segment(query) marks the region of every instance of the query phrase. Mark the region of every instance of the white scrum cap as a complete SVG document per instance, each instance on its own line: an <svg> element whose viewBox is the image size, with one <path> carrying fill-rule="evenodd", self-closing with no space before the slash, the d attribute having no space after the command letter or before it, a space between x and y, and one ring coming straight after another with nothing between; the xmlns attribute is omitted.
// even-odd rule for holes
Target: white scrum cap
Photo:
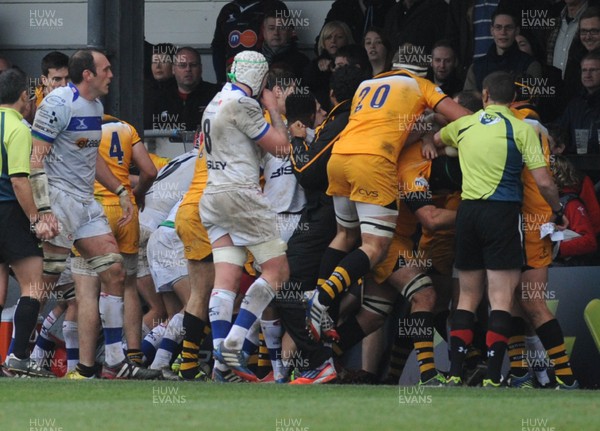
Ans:
<svg viewBox="0 0 600 431"><path fill-rule="evenodd" d="M232 83L239 83L247 85L252 91L252 96L257 96L260 90L264 78L268 71L268 64L266 59L261 53L254 51L242 51L235 56L229 75L229 77Z"/></svg>

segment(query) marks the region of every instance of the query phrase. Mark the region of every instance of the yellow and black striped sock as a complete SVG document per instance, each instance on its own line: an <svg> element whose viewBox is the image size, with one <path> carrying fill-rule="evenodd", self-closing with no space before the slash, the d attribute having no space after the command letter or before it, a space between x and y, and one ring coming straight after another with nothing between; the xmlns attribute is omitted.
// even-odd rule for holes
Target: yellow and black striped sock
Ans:
<svg viewBox="0 0 600 431"><path fill-rule="evenodd" d="M143 352L139 349L129 349L126 351L127 361L136 365L141 366L143 365Z"/></svg>
<svg viewBox="0 0 600 431"><path fill-rule="evenodd" d="M319 288L319 302L326 306L330 306L336 297L349 287L352 282L356 282L358 278L367 274L370 269L370 261L368 256L360 249L356 249L345 257L335 269L331 275Z"/></svg>
<svg viewBox="0 0 600 431"><path fill-rule="evenodd" d="M259 343L257 365L257 371L256 375L260 378L264 378L272 369L272 367L268 349L265 342L264 336L261 329L259 333Z"/></svg>
<svg viewBox="0 0 600 431"><path fill-rule="evenodd" d="M511 317L511 335L508 344L508 351L510 363L510 374L516 377L524 377L528 372L528 364L526 358L525 336L526 324L522 318L518 317Z"/></svg>
<svg viewBox="0 0 600 431"><path fill-rule="evenodd" d="M422 382L426 382L435 376L437 373L435 366L433 346L434 331L433 322L433 313L421 311L412 313L411 314L408 321L412 329L406 334L412 336L413 341L416 352Z"/></svg>
<svg viewBox="0 0 600 431"><path fill-rule="evenodd" d="M547 352L550 362L554 368L555 375L561 379L567 385L573 385L575 378L570 363L570 359L566 351L564 343L564 339L560 325L556 319L552 319L535 330Z"/></svg>
<svg viewBox="0 0 600 431"><path fill-rule="evenodd" d="M180 375L185 379L191 379L195 378L199 370L198 359L200 346L204 337L210 332L210 327L201 319L187 312L184 313L183 325L183 329L185 332L183 343L183 348L181 353L182 357L182 362L180 368Z"/></svg>

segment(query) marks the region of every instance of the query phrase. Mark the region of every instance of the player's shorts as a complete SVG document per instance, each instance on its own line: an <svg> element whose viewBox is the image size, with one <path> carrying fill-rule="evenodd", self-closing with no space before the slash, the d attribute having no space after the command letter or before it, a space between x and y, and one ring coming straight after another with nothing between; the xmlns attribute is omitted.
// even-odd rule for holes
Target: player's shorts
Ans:
<svg viewBox="0 0 600 431"><path fill-rule="evenodd" d="M381 284L391 276L393 272L394 272L402 266L411 265L415 264L412 259L413 253L414 243L412 239L395 234L392 239L386 256L384 260L372 269L372 275L374 280L377 284Z"/></svg>
<svg viewBox="0 0 600 431"><path fill-rule="evenodd" d="M302 214L281 213L276 214L277 220L277 228L280 234L282 240L287 243L297 228L303 229L298 224Z"/></svg>
<svg viewBox="0 0 600 431"><path fill-rule="evenodd" d="M327 166L327 171L329 182L327 194L331 196L338 196L349 197L352 201L378 205L385 207L396 202L398 194L398 180L397 167L385 158L373 155L353 154L349 155L341 154L332 154Z"/></svg>
<svg viewBox="0 0 600 431"><path fill-rule="evenodd" d="M200 218L198 205L192 204L180 205L177 212L175 221L176 231L184 246L184 257L189 260L196 260L201 261L213 253L207 232Z"/></svg>
<svg viewBox="0 0 600 431"><path fill-rule="evenodd" d="M137 278L142 278L150 275L147 257L147 248L148 240L152 232L147 227L140 225L139 241L138 254L138 265Z"/></svg>
<svg viewBox="0 0 600 431"><path fill-rule="evenodd" d="M187 261L184 256L183 245L174 228L161 226L149 237L147 250L148 264L157 293L173 292L173 285L182 278L188 275Z"/></svg>
<svg viewBox="0 0 600 431"><path fill-rule="evenodd" d="M272 209L268 200L259 189L249 188L241 188L234 190L225 190L212 193L204 192L200 204L200 215L203 223L206 228L211 244L228 233L235 246L251 246L263 244L275 240L280 240L277 224L276 214Z"/></svg>
<svg viewBox="0 0 600 431"><path fill-rule="evenodd" d="M453 267L455 255L455 246L456 230L454 228L434 231L423 229L422 235L419 242L419 257L431 263L433 271L438 274L451 276L453 272ZM457 210L460 203L460 192L456 192L445 196L434 197L433 202L436 207L451 210Z"/></svg>
<svg viewBox="0 0 600 431"><path fill-rule="evenodd" d="M29 218L23 211L21 207L17 201L0 202L0 263L9 263L29 257L43 257L43 252L39 245L39 241L31 231Z"/></svg>
<svg viewBox="0 0 600 431"><path fill-rule="evenodd" d="M541 226L545 221L540 220L540 215L523 212L524 251L525 257L525 263L526 267L534 269L548 267L552 262L552 243L549 236L540 239L540 232Z"/></svg>
<svg viewBox="0 0 600 431"><path fill-rule="evenodd" d="M455 267L460 270L478 270L483 269L498 270L521 269L523 260L520 203L491 201L468 200L461 202L457 213L456 224L456 252Z"/></svg>
<svg viewBox="0 0 600 431"><path fill-rule="evenodd" d="M135 204L133 214L131 221L126 226L118 226L118 221L122 215L122 208L118 205L110 205L108 206L104 206L104 211L121 253L132 254L138 253L140 232L139 227L138 210Z"/></svg>
<svg viewBox="0 0 600 431"><path fill-rule="evenodd" d="M111 229L102 207L98 202L93 199L82 201L68 194L64 191L51 186L49 186L49 194L52 212L59 222L59 234L49 242L53 245L69 249L71 249L74 242L79 239L92 237L111 233Z"/></svg>

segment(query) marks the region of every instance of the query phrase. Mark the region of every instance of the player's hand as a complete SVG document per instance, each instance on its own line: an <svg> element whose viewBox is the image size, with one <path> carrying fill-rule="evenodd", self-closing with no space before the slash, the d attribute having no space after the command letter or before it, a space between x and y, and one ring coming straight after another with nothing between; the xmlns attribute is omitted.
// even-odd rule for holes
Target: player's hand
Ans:
<svg viewBox="0 0 600 431"><path fill-rule="evenodd" d="M38 238L44 241L47 241L55 237L59 232L59 225L57 220L54 215L50 212L46 212L44 213L38 214L38 220L35 224L35 233Z"/></svg>
<svg viewBox="0 0 600 431"><path fill-rule="evenodd" d="M556 215L552 215L555 220L553 222L555 225L557 231L561 231L566 230L569 225L569 221L567 217L563 214L560 220L556 219Z"/></svg>
<svg viewBox="0 0 600 431"><path fill-rule="evenodd" d="M273 92L266 88L262 91L261 98L260 100L263 106L268 110L278 109L277 108L277 100Z"/></svg>
<svg viewBox="0 0 600 431"><path fill-rule="evenodd" d="M126 190L119 195L119 204L122 210L122 217L118 220L117 224L120 228L126 225L132 220L134 208L128 193Z"/></svg>
<svg viewBox="0 0 600 431"><path fill-rule="evenodd" d="M331 71L333 67L333 63L330 59L322 58L324 59L319 59L318 63L318 67L321 72L324 72Z"/></svg>
<svg viewBox="0 0 600 431"><path fill-rule="evenodd" d="M133 189L134 198L136 203L136 204L140 211L143 211L145 207L145 193L141 193L141 192L137 187Z"/></svg>
<svg viewBox="0 0 600 431"><path fill-rule="evenodd" d="M438 155L437 149L433 142L433 137L429 134L427 134L422 137L421 146L421 152L423 157L429 160L435 159Z"/></svg>
<svg viewBox="0 0 600 431"><path fill-rule="evenodd" d="M290 133L292 137L305 139L307 135L306 126L300 121L296 121L288 127L289 133Z"/></svg>

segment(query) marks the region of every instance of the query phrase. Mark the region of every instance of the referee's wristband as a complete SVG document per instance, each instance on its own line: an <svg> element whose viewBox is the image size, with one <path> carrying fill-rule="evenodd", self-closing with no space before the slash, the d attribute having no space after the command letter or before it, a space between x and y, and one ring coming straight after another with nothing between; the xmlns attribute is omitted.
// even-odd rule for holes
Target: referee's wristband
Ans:
<svg viewBox="0 0 600 431"><path fill-rule="evenodd" d="M120 196L127 191L125 187L122 184L116 189L115 194L118 196Z"/></svg>

